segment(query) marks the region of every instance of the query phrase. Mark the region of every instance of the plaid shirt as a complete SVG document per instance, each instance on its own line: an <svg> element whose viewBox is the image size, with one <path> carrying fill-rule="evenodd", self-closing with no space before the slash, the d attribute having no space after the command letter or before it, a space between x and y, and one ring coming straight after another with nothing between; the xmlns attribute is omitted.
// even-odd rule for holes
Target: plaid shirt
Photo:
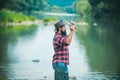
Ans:
<svg viewBox="0 0 120 80"><path fill-rule="evenodd" d="M66 40L67 36L64 36L64 37L60 34L59 33L55 33L53 40L53 44L55 53L54 52L53 58L53 62L54 64L58 62L63 62L68 65L69 63L69 56L68 43L67 45Z"/></svg>

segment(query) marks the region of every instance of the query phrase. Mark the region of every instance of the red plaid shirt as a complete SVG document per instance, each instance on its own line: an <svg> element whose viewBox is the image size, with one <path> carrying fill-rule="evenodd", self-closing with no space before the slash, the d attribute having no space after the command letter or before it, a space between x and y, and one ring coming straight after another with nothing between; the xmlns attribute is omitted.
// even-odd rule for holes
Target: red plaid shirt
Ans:
<svg viewBox="0 0 120 80"><path fill-rule="evenodd" d="M67 36L64 36L64 37L60 34L59 33L55 33L53 40L53 44L55 53L54 52L53 59L53 63L62 62L66 63L64 64L69 64L69 56L68 43L67 45L66 40Z"/></svg>

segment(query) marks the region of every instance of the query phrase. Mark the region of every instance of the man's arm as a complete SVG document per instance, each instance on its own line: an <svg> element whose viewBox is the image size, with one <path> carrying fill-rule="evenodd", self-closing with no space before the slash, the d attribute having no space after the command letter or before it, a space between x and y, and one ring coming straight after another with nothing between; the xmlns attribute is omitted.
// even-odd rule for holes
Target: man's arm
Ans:
<svg viewBox="0 0 120 80"><path fill-rule="evenodd" d="M73 24L73 26L70 26L70 33L69 33L67 38L66 39L66 43L69 44L71 43L73 35L76 30L76 28Z"/></svg>

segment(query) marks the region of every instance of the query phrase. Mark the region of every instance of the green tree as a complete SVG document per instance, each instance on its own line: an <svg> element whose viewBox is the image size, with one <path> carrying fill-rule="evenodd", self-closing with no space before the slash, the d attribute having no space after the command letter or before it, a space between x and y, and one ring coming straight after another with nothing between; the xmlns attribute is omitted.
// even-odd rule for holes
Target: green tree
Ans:
<svg viewBox="0 0 120 80"><path fill-rule="evenodd" d="M26 11L31 12L33 10L50 10L49 6L48 8L48 2L47 4L46 0L1 0L0 3L0 9L6 8L11 10L20 11L24 11L22 12Z"/></svg>
<svg viewBox="0 0 120 80"><path fill-rule="evenodd" d="M91 10L91 6L88 1L89 0L78 0L78 2L76 2L75 8L77 13L78 13L85 19L86 17L86 21L87 19L90 15Z"/></svg>
<svg viewBox="0 0 120 80"><path fill-rule="evenodd" d="M120 14L119 16L120 12L120 5L119 7L120 3L120 0L77 0L75 8L77 13L81 14L83 17L88 16L86 17L91 17L87 15L91 14L89 15L92 15L90 16L96 20L99 20L103 15L103 17L106 16L110 18L117 20L115 21L120 21Z"/></svg>

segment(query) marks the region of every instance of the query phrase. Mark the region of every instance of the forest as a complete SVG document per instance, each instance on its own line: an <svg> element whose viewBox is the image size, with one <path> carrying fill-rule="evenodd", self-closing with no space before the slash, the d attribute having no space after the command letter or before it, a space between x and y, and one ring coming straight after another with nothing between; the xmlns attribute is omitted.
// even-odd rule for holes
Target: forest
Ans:
<svg viewBox="0 0 120 80"><path fill-rule="evenodd" d="M102 17L108 17L117 21L120 21L120 14L119 16L120 12L120 8L119 4L120 6L120 1L118 0L77 0L75 7L77 13L78 13L83 16L89 18L87 17L91 17L95 19L96 20L98 20Z"/></svg>
<svg viewBox="0 0 120 80"><path fill-rule="evenodd" d="M57 2L52 0L1 0L0 3L0 10L5 9L6 9L17 12L21 13L30 14L34 11L39 11L56 12L56 11L59 12L76 13L80 15L84 20L89 21L94 21L92 20L98 21L103 19L104 18L109 18L115 21L119 22L120 20L120 5L119 7L120 1L118 0L74 0L76 1L72 0L68 0L70 1L65 3L65 1L59 0Z"/></svg>

